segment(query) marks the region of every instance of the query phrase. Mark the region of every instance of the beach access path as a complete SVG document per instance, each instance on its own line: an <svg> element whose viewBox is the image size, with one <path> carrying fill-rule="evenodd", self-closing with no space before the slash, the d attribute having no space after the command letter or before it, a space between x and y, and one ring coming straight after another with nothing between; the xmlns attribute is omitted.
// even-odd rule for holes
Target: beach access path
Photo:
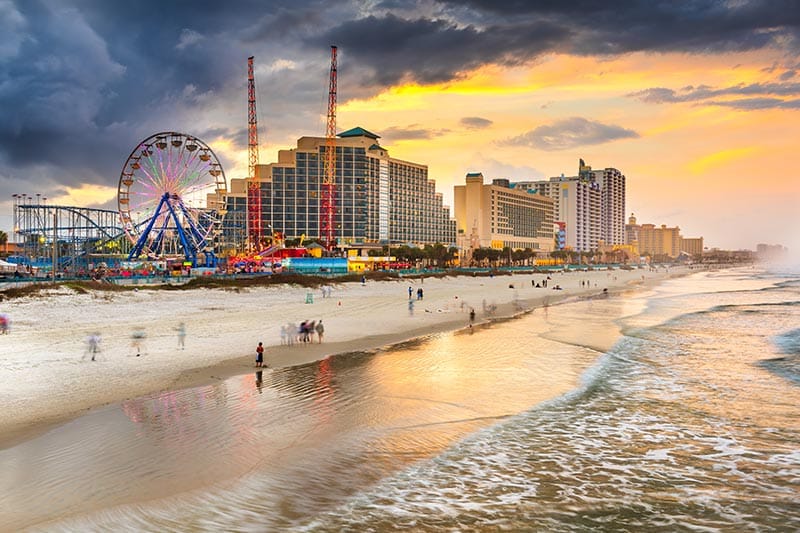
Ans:
<svg viewBox="0 0 800 533"><path fill-rule="evenodd" d="M11 333L0 337L0 448L92 408L159 391L200 385L253 371L257 342L265 343L265 363L272 369L312 362L334 354L370 350L438 332L468 327L470 309L476 309L476 323L512 315L575 298L603 297L605 288L611 297L632 289L645 288L668 277L690 273L686 267L671 268L552 273L547 288L535 288L530 281L541 283L548 275L540 274L453 277L338 283L332 278L330 296L323 299L321 290L289 285L228 289L164 290L143 288L121 292L92 291L83 295L59 285L43 294L3 302L0 311L11 317ZM281 326L322 319L325 326L324 342L282 345ZM100 351L95 362L88 354L88 337L100 334ZM137 357L134 337L137 331L145 333L140 340L141 356ZM179 347L180 324L185 323L185 350ZM408 286L413 290L413 314L408 306ZM417 288L423 288L424 298L417 301Z"/></svg>

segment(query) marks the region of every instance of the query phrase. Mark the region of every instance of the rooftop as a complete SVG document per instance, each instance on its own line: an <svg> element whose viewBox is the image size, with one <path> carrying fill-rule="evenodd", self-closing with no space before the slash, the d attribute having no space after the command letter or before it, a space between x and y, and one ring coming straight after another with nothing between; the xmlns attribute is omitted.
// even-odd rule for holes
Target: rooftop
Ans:
<svg viewBox="0 0 800 533"><path fill-rule="evenodd" d="M373 133L360 127L356 127L349 130L339 133L337 137L343 138L365 136L376 140L381 137Z"/></svg>

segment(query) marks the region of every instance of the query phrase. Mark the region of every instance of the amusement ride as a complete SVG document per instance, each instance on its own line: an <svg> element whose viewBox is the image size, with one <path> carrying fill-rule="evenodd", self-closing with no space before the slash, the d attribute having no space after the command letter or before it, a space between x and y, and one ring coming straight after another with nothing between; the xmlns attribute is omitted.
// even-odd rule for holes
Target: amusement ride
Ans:
<svg viewBox="0 0 800 533"><path fill-rule="evenodd" d="M118 210L123 229L132 246L128 259L158 260L180 258L194 266L213 266L217 263L214 251L214 239L220 230L225 211L226 179L221 164L209 146L194 136L176 132L160 132L152 135L138 144L124 164L118 184Z"/></svg>

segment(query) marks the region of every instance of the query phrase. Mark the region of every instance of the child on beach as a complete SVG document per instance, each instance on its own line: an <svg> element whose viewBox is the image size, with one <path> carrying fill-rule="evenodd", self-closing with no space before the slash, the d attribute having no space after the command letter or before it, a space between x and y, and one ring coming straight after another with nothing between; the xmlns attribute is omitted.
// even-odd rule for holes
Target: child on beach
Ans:
<svg viewBox="0 0 800 533"><path fill-rule="evenodd" d="M264 350L263 343L259 342L257 347L256 350L256 357L255 366L258 367L262 367L263 365L263 358Z"/></svg>

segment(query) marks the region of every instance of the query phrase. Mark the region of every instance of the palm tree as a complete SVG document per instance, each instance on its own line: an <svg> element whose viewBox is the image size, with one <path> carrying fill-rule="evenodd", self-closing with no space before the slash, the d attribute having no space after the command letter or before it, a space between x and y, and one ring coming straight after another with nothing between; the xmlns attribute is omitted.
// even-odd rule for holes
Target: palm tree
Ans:
<svg viewBox="0 0 800 533"><path fill-rule="evenodd" d="M0 230L0 246L4 248L4 253L8 255L8 234L4 231Z"/></svg>

